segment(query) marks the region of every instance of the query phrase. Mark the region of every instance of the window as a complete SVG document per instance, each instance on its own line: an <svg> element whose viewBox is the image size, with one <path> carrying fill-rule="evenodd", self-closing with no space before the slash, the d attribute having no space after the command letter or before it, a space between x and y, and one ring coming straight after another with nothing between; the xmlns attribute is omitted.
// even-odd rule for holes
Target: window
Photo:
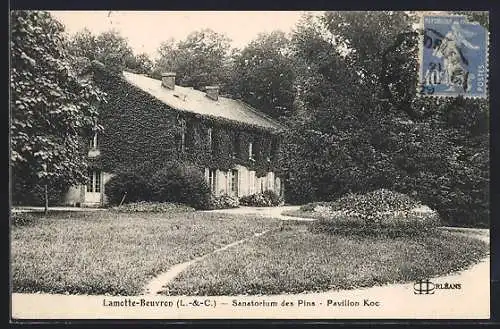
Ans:
<svg viewBox="0 0 500 329"><path fill-rule="evenodd" d="M271 160L277 159L280 151L280 142L278 138L274 137L271 142L271 149L270 156Z"/></svg>
<svg viewBox="0 0 500 329"><path fill-rule="evenodd" d="M208 128L207 132L208 148L210 150L212 150L212 128Z"/></svg>
<svg viewBox="0 0 500 329"><path fill-rule="evenodd" d="M191 122L187 122L185 125L185 132L184 130L185 138L185 150L189 151L193 149L195 145L195 138L198 134L197 127L195 123Z"/></svg>
<svg viewBox="0 0 500 329"><path fill-rule="evenodd" d="M250 161L251 160L253 160L253 143L251 142L249 142L249 146L248 151Z"/></svg>
<svg viewBox="0 0 500 329"><path fill-rule="evenodd" d="M238 170L231 170L231 191L233 195L238 196Z"/></svg>
<svg viewBox="0 0 500 329"><path fill-rule="evenodd" d="M95 180L94 191L98 193L101 189L100 190L101 182L101 177L100 172L96 172L98 171L94 172L95 178Z"/></svg>
<svg viewBox="0 0 500 329"><path fill-rule="evenodd" d="M87 184L87 192L94 193L99 193L101 190L101 175L100 171L89 171L89 175L88 173L89 180Z"/></svg>
<svg viewBox="0 0 500 329"><path fill-rule="evenodd" d="M274 180L273 173L268 173L267 178L266 176L267 184L267 189L269 190L273 190L274 188Z"/></svg>
<svg viewBox="0 0 500 329"><path fill-rule="evenodd" d="M256 138L254 141L253 146L253 150L252 159L259 161L262 159L262 154L261 145L262 141L261 138Z"/></svg>
<svg viewBox="0 0 500 329"><path fill-rule="evenodd" d="M235 132L232 137L233 137L232 144L232 153L233 157L239 157L241 152L240 149L240 134L237 132Z"/></svg>
<svg viewBox="0 0 500 329"><path fill-rule="evenodd" d="M217 130L210 129L210 138L211 150L212 155L215 155L219 148L219 144L218 139Z"/></svg>
<svg viewBox="0 0 500 329"><path fill-rule="evenodd" d="M92 172L89 172L89 181L87 183L87 190L85 191L89 192L93 192L93 188L94 184L93 179Z"/></svg>
<svg viewBox="0 0 500 329"><path fill-rule="evenodd" d="M217 173L215 169L210 169L209 172L209 185L212 192L212 193L216 193L217 189L216 180L216 173Z"/></svg>
<svg viewBox="0 0 500 329"><path fill-rule="evenodd" d="M180 122L180 150L181 152L185 152L186 144L186 121L183 119L181 119Z"/></svg>
<svg viewBox="0 0 500 329"><path fill-rule="evenodd" d="M89 141L89 145L91 149L96 149L98 146L98 140L97 131L93 136L93 138Z"/></svg>

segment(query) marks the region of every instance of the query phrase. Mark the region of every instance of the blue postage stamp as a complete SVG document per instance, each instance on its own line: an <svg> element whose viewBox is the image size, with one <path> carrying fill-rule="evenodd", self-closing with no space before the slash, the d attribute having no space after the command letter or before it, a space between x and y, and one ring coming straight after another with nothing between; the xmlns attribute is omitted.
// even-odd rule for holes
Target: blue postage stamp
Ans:
<svg viewBox="0 0 500 329"><path fill-rule="evenodd" d="M458 96L487 98L488 64L488 32L486 28L476 22L471 22L464 16L446 16L423 16L423 39L420 45L420 61L418 94L422 95L454 97Z"/></svg>

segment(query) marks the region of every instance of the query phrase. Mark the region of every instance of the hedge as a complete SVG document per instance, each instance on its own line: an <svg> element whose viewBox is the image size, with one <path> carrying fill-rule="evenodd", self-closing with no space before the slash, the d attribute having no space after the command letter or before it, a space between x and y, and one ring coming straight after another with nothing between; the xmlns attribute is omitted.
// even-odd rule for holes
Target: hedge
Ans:
<svg viewBox="0 0 500 329"><path fill-rule="evenodd" d="M282 202L281 198L273 191L267 190L265 192L259 193L254 194L241 197L239 201L241 205L248 206L261 207L274 206L279 206Z"/></svg>
<svg viewBox="0 0 500 329"><path fill-rule="evenodd" d="M151 188L146 178L139 173L133 172L122 172L124 173L119 173L109 179L105 186L105 192L109 205L117 205L123 202L126 203L135 202L143 200L151 200Z"/></svg>
<svg viewBox="0 0 500 329"><path fill-rule="evenodd" d="M163 168L159 170L150 178L151 194L151 200L158 202L166 202L183 203L198 209L208 209L210 206L210 198L211 192L203 174L199 168L193 165L183 163L171 162Z"/></svg>

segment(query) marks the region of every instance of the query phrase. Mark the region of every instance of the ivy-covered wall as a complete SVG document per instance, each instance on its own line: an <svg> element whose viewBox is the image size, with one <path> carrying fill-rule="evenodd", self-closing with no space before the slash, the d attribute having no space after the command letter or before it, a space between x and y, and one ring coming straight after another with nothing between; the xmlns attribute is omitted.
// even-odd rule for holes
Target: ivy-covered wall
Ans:
<svg viewBox="0 0 500 329"><path fill-rule="evenodd" d="M147 172L153 172L172 160L184 160L192 162L202 168L207 167L215 169L228 170L238 163L256 171L257 178L263 176L269 171L278 171L280 135L262 128L219 118L214 118L183 111L174 110L147 93L125 81L123 77L110 74L102 69L95 71L94 78L102 90L106 92L108 101L100 106L99 120L104 129L99 135L99 144L100 156L92 160L92 165L108 172L115 172L131 170L143 170ZM184 152L181 147L181 133L185 125ZM249 141L252 145L254 160L249 159ZM210 145L208 132L211 127L212 144Z"/></svg>

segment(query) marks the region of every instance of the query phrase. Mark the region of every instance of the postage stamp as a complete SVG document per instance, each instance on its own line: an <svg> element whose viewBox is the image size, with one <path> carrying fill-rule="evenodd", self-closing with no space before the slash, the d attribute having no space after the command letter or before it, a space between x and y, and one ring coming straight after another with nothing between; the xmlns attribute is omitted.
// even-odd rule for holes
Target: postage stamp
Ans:
<svg viewBox="0 0 500 329"><path fill-rule="evenodd" d="M456 96L485 98L487 94L488 58L488 30L477 22L469 21L466 16L441 16L430 15L422 17L422 28L423 34L420 46L418 95L435 96L456 97Z"/></svg>

